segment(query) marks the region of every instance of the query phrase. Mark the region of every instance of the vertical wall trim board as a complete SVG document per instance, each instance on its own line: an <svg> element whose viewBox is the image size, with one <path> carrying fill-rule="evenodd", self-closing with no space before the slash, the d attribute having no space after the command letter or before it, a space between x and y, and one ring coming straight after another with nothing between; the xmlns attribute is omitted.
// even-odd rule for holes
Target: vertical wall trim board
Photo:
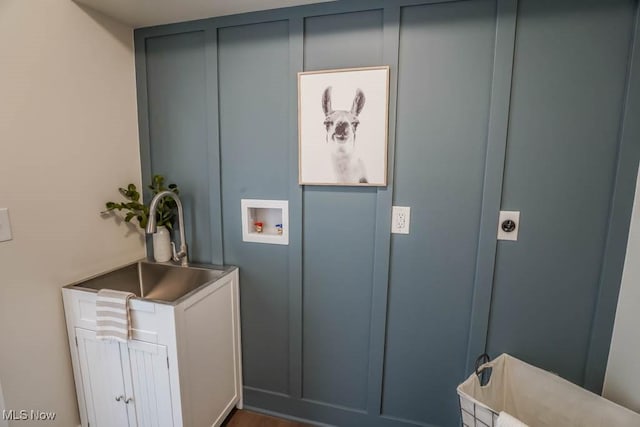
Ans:
<svg viewBox="0 0 640 427"><path fill-rule="evenodd" d="M289 52L290 74L290 88L289 99L290 117L289 135L290 141L289 162L289 279L289 393L294 398L299 400L302 396L302 356L303 340L302 285L303 281L302 262L302 243L303 193L302 188L298 183L298 106L297 73L303 70L303 54L304 22L302 18L291 18L289 22Z"/></svg>
<svg viewBox="0 0 640 427"><path fill-rule="evenodd" d="M206 94L207 112L207 147L209 166L208 176L209 180L209 212L211 232L211 263L219 265L224 264L223 243L222 214L221 185L221 175L219 113L219 104L218 87L219 83L218 70L218 58L217 27L209 26L205 31Z"/></svg>
<svg viewBox="0 0 640 427"><path fill-rule="evenodd" d="M637 119L640 115L640 2L636 1L636 10L633 33L630 44L629 66L626 78L626 93L624 99L624 107L620 128L620 138L616 174L613 186L607 237L604 253L597 300L595 308L584 376L584 386L593 392L601 393L603 385L624 265L630 222L634 199L636 179L640 157L640 125Z"/></svg>
<svg viewBox="0 0 640 427"><path fill-rule="evenodd" d="M466 372L470 372L477 357L485 351L489 323L490 309L497 246L496 231L501 201L506 152L514 54L518 0L497 0L497 16L490 112L487 140L487 149L480 226L475 275L467 356Z"/></svg>
<svg viewBox="0 0 640 427"><path fill-rule="evenodd" d="M149 197L149 193L144 189L150 184L151 172L152 168L151 161L150 133L149 124L148 83L146 61L146 37L141 31L134 31L134 38L135 62L136 86L138 102L137 104L138 120L139 144L140 148L141 176L143 200L145 200ZM151 237L145 234L147 258L152 259L152 252Z"/></svg>
<svg viewBox="0 0 640 427"><path fill-rule="evenodd" d="M387 175L387 186L378 189L376 212L376 220L373 283L370 334L367 410L369 416L376 417L380 415L382 410L382 397L384 370L384 359L386 339L386 328L390 263L391 221L391 209L393 201L393 187L397 96L400 31L400 7L391 7L383 9L383 63L390 66L389 87L389 99Z"/></svg>

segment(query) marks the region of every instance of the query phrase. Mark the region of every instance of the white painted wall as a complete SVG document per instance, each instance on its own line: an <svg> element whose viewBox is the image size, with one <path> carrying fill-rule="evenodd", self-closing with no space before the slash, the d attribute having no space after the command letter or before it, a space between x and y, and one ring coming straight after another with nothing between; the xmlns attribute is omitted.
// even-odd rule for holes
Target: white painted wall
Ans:
<svg viewBox="0 0 640 427"><path fill-rule="evenodd" d="M611 345L604 386L603 396L640 413L640 174L637 185L624 269Z"/></svg>
<svg viewBox="0 0 640 427"><path fill-rule="evenodd" d="M63 313L60 287L70 282L140 257L144 256L143 242L138 234L99 215L106 200L118 198L117 187L130 182L140 183L140 175L132 30L93 12L88 12L69 0L0 0L0 207L9 207L14 240L0 244L0 373L6 407L11 410L32 409L57 412L56 426L75 426L79 421Z"/></svg>
<svg viewBox="0 0 640 427"><path fill-rule="evenodd" d="M4 399L2 390L2 386L0 382L0 427L8 427L8 423L2 416L3 412L5 409Z"/></svg>

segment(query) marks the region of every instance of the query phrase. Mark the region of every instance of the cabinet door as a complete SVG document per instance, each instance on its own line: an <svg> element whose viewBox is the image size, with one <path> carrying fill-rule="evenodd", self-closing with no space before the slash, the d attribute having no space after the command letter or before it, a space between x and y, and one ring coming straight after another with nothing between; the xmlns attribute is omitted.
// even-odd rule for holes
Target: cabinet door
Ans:
<svg viewBox="0 0 640 427"><path fill-rule="evenodd" d="M115 342L96 340L95 332L76 328L76 334L82 385L88 420L90 427L121 427L129 425L127 410L124 398L125 394L120 345Z"/></svg>
<svg viewBox="0 0 640 427"><path fill-rule="evenodd" d="M127 348L126 355L123 355L123 362L125 369L131 375L125 375L125 379L128 383L127 388L129 392L128 397L133 397L129 404L129 418L136 421L130 423L139 427L173 427L172 407L167 352L166 347L138 341L129 341Z"/></svg>

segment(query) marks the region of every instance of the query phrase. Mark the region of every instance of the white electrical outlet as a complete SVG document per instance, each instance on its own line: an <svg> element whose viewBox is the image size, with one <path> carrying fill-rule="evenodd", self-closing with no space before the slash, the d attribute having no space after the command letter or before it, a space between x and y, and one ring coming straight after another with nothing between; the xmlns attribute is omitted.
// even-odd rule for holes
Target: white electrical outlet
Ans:
<svg viewBox="0 0 640 427"><path fill-rule="evenodd" d="M392 206L392 223L391 232L395 234L409 234L410 226L410 207Z"/></svg>
<svg viewBox="0 0 640 427"><path fill-rule="evenodd" d="M0 208L0 242L12 240L12 236L9 217L8 210L7 208Z"/></svg>

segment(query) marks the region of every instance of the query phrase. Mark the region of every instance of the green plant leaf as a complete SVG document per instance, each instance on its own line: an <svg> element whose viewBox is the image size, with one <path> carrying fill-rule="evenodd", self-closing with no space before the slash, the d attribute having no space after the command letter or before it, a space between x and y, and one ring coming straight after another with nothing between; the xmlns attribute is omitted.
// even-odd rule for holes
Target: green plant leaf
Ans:
<svg viewBox="0 0 640 427"><path fill-rule="evenodd" d="M149 208L147 204L141 202L142 195L138 190L135 184L129 183L126 188L121 187L117 190L127 200L120 203L110 201L105 203L105 205L108 211L116 210L121 211L126 211L124 220L129 223L135 217L138 223L141 228L146 228L149 217ZM176 210L177 205L173 199L168 198L164 198L157 204L156 217L158 225L163 225L172 230L177 214ZM157 194L168 189L176 194L180 193L177 185L172 183L166 187L164 186L165 180L164 176L157 174L152 177L151 185L146 186L151 190L153 195Z"/></svg>

